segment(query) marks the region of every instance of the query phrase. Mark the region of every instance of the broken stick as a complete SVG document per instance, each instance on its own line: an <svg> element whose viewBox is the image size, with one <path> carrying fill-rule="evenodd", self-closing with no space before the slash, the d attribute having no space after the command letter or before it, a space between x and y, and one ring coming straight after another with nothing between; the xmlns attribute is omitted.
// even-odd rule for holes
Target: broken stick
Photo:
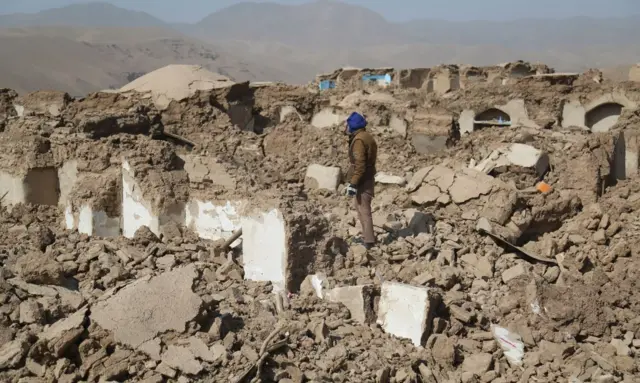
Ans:
<svg viewBox="0 0 640 383"><path fill-rule="evenodd" d="M221 247L221 251L222 249L223 251L229 248L233 242L235 242L242 234L242 228L240 228L233 233L231 237L230 237L225 241Z"/></svg>
<svg viewBox="0 0 640 383"><path fill-rule="evenodd" d="M556 265L558 264L557 260L541 257L535 254L530 253L522 248L515 245L503 238L484 229L480 229L479 231L481 234L485 234L489 236L496 241L515 251L517 255L518 254L523 255L528 258L541 262Z"/></svg>

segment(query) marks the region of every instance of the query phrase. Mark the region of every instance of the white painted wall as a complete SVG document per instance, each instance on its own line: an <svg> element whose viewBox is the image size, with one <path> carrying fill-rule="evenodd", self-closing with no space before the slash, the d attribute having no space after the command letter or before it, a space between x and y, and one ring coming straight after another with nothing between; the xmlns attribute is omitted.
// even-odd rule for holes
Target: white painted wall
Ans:
<svg viewBox="0 0 640 383"><path fill-rule="evenodd" d="M275 291L284 291L286 284L287 253L286 244L286 225L283 217L277 209L252 217L242 217L241 222L243 233L243 255L245 279L257 281L272 281Z"/></svg>
<svg viewBox="0 0 640 383"><path fill-rule="evenodd" d="M123 235L128 238L133 238L136 232L140 227L145 226L149 228L155 235L160 236L159 221L158 216L154 214L148 202L144 200L141 190L134 177L135 175L131 169L127 161L123 161L122 170L123 183L122 208L122 227Z"/></svg>
<svg viewBox="0 0 640 383"><path fill-rule="evenodd" d="M211 240L217 240L230 237L234 231L241 227L241 219L237 211L241 203L228 201L225 205L217 205L209 201L193 200L186 205L185 212L185 226L197 233L200 238Z"/></svg>
<svg viewBox="0 0 640 383"><path fill-rule="evenodd" d="M382 286L379 304L377 323L381 325L384 331L397 337L410 339L415 346L421 346L421 342L422 336L426 328L426 324L429 310L431 310L429 297L427 288L419 287L393 282L385 282Z"/></svg>
<svg viewBox="0 0 640 383"><path fill-rule="evenodd" d="M0 172L0 197L4 196L1 202L3 206L12 206L19 203L24 203L26 196L26 192L24 184L24 180L22 177L18 177L5 172Z"/></svg>

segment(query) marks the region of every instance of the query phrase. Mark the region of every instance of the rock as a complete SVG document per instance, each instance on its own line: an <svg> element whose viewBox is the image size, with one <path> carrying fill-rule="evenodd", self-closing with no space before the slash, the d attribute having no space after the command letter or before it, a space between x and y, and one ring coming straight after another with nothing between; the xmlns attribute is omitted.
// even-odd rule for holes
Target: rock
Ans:
<svg viewBox="0 0 640 383"><path fill-rule="evenodd" d="M152 340L157 334L169 331L184 332L187 324L197 316L203 303L200 297L192 292L192 286L197 275L195 265L189 265L159 275L150 279L144 278L126 286L114 295L96 303L91 309L91 319L102 328L113 332L115 341L137 348L146 342Z"/></svg>
<svg viewBox="0 0 640 383"><path fill-rule="evenodd" d="M490 369L493 361L492 355L487 353L478 353L465 357L462 366L462 371L472 373L478 376L481 376Z"/></svg>
<svg viewBox="0 0 640 383"><path fill-rule="evenodd" d="M174 255L173 254L169 254L159 258L156 261L156 266L161 269L164 270L169 270L176 265L176 260Z"/></svg>
<svg viewBox="0 0 640 383"><path fill-rule="evenodd" d="M195 337L190 337L188 340L188 347L192 354L197 358L206 362L213 362L216 360L215 357L209 348L202 339Z"/></svg>
<svg viewBox="0 0 640 383"><path fill-rule="evenodd" d="M620 356L630 356L631 354L631 350L625 342L624 340L616 339L612 339L610 343L613 347L614 346L616 350L616 354Z"/></svg>
<svg viewBox="0 0 640 383"><path fill-rule="evenodd" d="M482 217L477 221L476 226L476 231L483 231L491 233L493 232L492 226L490 222L487 218Z"/></svg>
<svg viewBox="0 0 640 383"><path fill-rule="evenodd" d="M412 177L406 186L406 190L408 193L412 193L418 189L422 184L424 180L427 175L433 168L433 166L429 166L424 168L419 169Z"/></svg>
<svg viewBox="0 0 640 383"><path fill-rule="evenodd" d="M38 302L31 300L21 302L19 309L20 311L20 322L25 324L40 323L44 320L44 314L41 306Z"/></svg>
<svg viewBox="0 0 640 383"><path fill-rule="evenodd" d="M49 257L48 255L38 252L31 252L19 258L15 266L17 274L26 282L29 283L44 285L61 285L64 281L64 271L62 265Z"/></svg>
<svg viewBox="0 0 640 383"><path fill-rule="evenodd" d="M156 371L160 373L160 374L169 378L175 378L177 374L178 373L167 364L163 362L156 367Z"/></svg>
<svg viewBox="0 0 640 383"><path fill-rule="evenodd" d="M592 240L596 243L600 245L605 245L607 241L605 230L601 229L600 229L593 234Z"/></svg>
<svg viewBox="0 0 640 383"><path fill-rule="evenodd" d="M373 308L374 290L373 286L349 286L335 288L326 292L325 298L330 301L344 304L349 310L353 319L362 324L369 324L374 322L375 318L375 314Z"/></svg>
<svg viewBox="0 0 640 383"><path fill-rule="evenodd" d="M421 346L423 338L428 337L432 329L432 322L435 309L439 300L438 296L428 288L411 286L404 284L392 282L383 282L382 287L378 310L377 323L381 325L385 332L403 338L408 338L417 346Z"/></svg>
<svg viewBox="0 0 640 383"><path fill-rule="evenodd" d="M167 364L168 366L188 374L196 375L203 370L203 366L197 360L189 348L170 345L162 355L162 362Z"/></svg>
<svg viewBox="0 0 640 383"><path fill-rule="evenodd" d="M88 310L86 309L82 309L64 319L57 321L40 334L38 335L39 339L46 341L49 349L58 357L61 357L71 344L73 344L81 335L84 331L84 324Z"/></svg>
<svg viewBox="0 0 640 383"><path fill-rule="evenodd" d="M502 273L502 279L505 284L508 284L510 281L520 277L526 275L528 271L527 270L524 266L524 265L520 263L508 269Z"/></svg>
<svg viewBox="0 0 640 383"><path fill-rule="evenodd" d="M436 202L441 195L442 194L439 188L435 186L426 184L421 187L411 197L412 201L418 205L422 205L431 203Z"/></svg>
<svg viewBox="0 0 640 383"><path fill-rule="evenodd" d="M453 202L457 204L461 204L480 197L480 196L489 194L493 188L494 184L493 178L489 176L480 173L474 174L473 173L467 174L462 173L457 175L453 183L449 189L449 194Z"/></svg>
<svg viewBox="0 0 640 383"><path fill-rule="evenodd" d="M0 371L12 368L16 368L22 361L26 355L29 350L31 344L28 339L29 338L21 337L13 341L6 343L0 347Z"/></svg>
<svg viewBox="0 0 640 383"><path fill-rule="evenodd" d="M405 185L406 181L403 177L390 175L380 172L375 175L375 180L377 183L384 184L390 184L402 186Z"/></svg>
<svg viewBox="0 0 640 383"><path fill-rule="evenodd" d="M305 177L305 184L308 189L324 189L334 191L336 191L340 182L341 174L341 169L338 167L328 167L316 164L312 164L307 169Z"/></svg>

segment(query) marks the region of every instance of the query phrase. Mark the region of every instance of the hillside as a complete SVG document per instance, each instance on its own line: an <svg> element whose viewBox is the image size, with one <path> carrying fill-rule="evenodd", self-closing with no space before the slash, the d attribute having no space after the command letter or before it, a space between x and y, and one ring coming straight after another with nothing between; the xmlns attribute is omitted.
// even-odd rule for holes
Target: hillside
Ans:
<svg viewBox="0 0 640 383"><path fill-rule="evenodd" d="M42 27L0 30L0 44L3 50L3 58L0 62L0 87L12 88L22 93L39 89L57 89L66 91L74 95L81 95L102 89L120 87L140 75L170 64L188 64L201 65L209 70L221 73L237 80L259 80L282 77L282 73L264 66L253 66L227 54L221 55L215 47L180 34L169 29L147 28L95 28Z"/></svg>
<svg viewBox="0 0 640 383"><path fill-rule="evenodd" d="M640 16L592 19L583 17L567 19L452 22L439 20L419 20L403 23L391 23L381 15L366 8L330 0L321 0L299 5L285 5L273 3L242 3L214 12L195 24L168 24L144 12L131 11L105 3L82 4L43 11L35 14L0 15L0 42L6 55L0 63L0 86L10 86L22 91L51 87L67 89L78 94L107 87L123 85L132 74L145 73L171 63L201 65L237 80L266 80L305 83L316 74L344 66L373 67L377 66L426 67L446 63L488 65L520 59L545 63L561 71L580 71L594 67L604 68L619 80L631 64L640 61Z"/></svg>
<svg viewBox="0 0 640 383"><path fill-rule="evenodd" d="M166 23L144 12L134 11L118 7L108 3L96 2L94 3L78 4L70 5L65 7L49 9L33 14L20 14L0 15L0 27L55 26L68 26L91 27L97 26L108 27L141 27L166 26Z"/></svg>

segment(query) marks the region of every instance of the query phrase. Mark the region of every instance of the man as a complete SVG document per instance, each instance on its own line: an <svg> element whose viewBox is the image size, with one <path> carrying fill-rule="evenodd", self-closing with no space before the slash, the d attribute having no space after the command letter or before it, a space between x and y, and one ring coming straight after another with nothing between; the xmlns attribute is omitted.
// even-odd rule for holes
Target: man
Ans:
<svg viewBox="0 0 640 383"><path fill-rule="evenodd" d="M349 159L351 164L348 175L349 183L346 190L347 196L354 197L354 206L358 214L362 229L364 245L368 249L372 248L375 244L376 240L374 232L371 205L372 199L374 196L374 179L376 171L377 145L372 135L365 130L367 123L366 119L358 113L354 112L347 118L345 132L349 137Z"/></svg>

